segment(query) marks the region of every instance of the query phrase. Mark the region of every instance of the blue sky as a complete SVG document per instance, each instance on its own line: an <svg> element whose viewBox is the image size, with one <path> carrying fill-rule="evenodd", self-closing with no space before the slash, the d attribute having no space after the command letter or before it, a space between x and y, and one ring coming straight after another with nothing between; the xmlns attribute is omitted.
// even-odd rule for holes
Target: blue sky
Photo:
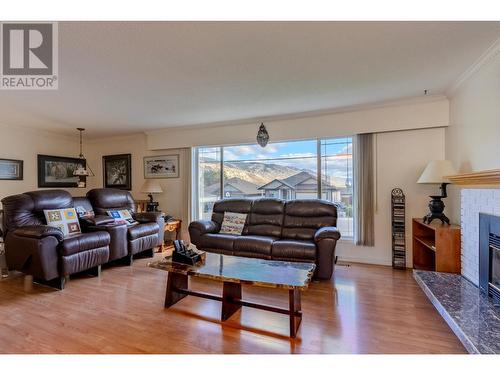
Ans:
<svg viewBox="0 0 500 375"><path fill-rule="evenodd" d="M317 150L317 144L316 140L310 140L306 141L298 141L278 143L270 143L264 148L263 148L256 144L244 145L228 147L224 147L225 161L232 161L282 158L295 157L315 157ZM332 155L343 152L345 150L347 138L326 141L328 145L326 150L328 155ZM331 143L338 143L336 144L329 144Z"/></svg>
<svg viewBox="0 0 500 375"><path fill-rule="evenodd" d="M305 141L295 141L275 143L269 143L264 149L256 144L229 146L224 146L224 162L232 162L261 161L268 164L276 164L293 167L304 170L308 170L315 173L317 169L317 140L307 140ZM350 141L350 138L339 138L322 141L322 154L328 157L322 158L323 168L323 173L333 177L333 176L346 178L351 172L349 168L352 168L352 160L349 158L334 156L338 154L343 154L347 151L351 151L351 145L346 143ZM204 157L215 160L220 159L219 148L213 147L200 149Z"/></svg>

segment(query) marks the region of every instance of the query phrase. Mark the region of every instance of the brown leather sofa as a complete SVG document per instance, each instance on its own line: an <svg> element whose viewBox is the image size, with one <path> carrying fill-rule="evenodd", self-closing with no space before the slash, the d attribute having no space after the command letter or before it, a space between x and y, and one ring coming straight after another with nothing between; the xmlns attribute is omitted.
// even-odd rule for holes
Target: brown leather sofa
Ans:
<svg viewBox="0 0 500 375"><path fill-rule="evenodd" d="M98 225L94 227L88 227L89 230L109 230L111 237L111 260L127 256L127 260L128 264L132 264L133 256L142 252L148 252L150 256L153 256L153 249L163 243L164 237L164 220L161 212L151 212L135 213L135 205L131 194L127 191L116 189L102 188L90 190L86 197L90 205L96 215L106 215L106 211L127 209L131 211L133 217L139 224L123 228L111 228L107 229L106 226ZM84 203L80 197L78 203Z"/></svg>
<svg viewBox="0 0 500 375"><path fill-rule="evenodd" d="M334 270L336 241L340 238L340 234L336 227L337 215L337 207L332 203L316 199L284 201L275 199L260 199L256 200L234 199L227 199L216 202L213 209L212 220L201 220L190 223L189 230L191 240L200 250L232 255L289 261L316 262L315 278L322 279L330 279ZM247 213L247 220L241 236L219 233L225 212Z"/></svg>
<svg viewBox="0 0 500 375"><path fill-rule="evenodd" d="M62 231L57 228L45 225L43 210L48 209L60 209L74 207L73 199L69 193L63 190L44 190L24 193L7 197L2 200L4 212L3 219L5 234L5 247L7 263L10 269L14 269L33 276L35 281L63 290L66 277L79 272L88 271L94 274L98 274L102 264L108 262L109 254L110 235L104 231L97 231L89 233L84 233L64 238Z"/></svg>

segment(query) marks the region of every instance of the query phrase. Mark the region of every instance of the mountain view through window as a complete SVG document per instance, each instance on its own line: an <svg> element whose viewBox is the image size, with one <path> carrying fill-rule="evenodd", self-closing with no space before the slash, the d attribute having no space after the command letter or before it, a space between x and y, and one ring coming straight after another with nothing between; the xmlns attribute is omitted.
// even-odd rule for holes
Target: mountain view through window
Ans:
<svg viewBox="0 0 500 375"><path fill-rule="evenodd" d="M285 200L298 199L319 198L333 202L338 205L338 227L344 237L353 237L352 200L352 137L341 138L270 143L264 148L256 144L218 147L200 147L195 150L195 164L197 168L197 182L195 198L196 216L201 219L210 219L214 202L222 198L243 198L256 199L264 197L284 199ZM318 188L318 164L320 168L320 185Z"/></svg>

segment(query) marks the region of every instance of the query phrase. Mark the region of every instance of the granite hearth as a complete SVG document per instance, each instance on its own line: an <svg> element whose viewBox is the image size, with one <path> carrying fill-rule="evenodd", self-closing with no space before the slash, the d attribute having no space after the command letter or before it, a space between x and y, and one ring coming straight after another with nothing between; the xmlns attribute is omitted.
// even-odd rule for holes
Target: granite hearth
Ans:
<svg viewBox="0 0 500 375"><path fill-rule="evenodd" d="M413 270L413 274L415 279L441 315L469 352L476 354L500 354L500 306L494 306L491 299L480 293L478 287L460 275L417 270Z"/></svg>

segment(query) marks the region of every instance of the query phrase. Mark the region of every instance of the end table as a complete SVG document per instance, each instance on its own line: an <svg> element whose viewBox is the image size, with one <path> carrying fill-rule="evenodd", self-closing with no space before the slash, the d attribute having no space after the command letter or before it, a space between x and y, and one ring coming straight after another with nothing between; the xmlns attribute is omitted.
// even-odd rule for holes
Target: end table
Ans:
<svg viewBox="0 0 500 375"><path fill-rule="evenodd" d="M181 229L182 220L178 219L171 219L167 221L166 221L164 225L164 231L167 232L175 232L175 240L178 240L180 235ZM168 247L165 243L168 239L167 238L159 248L158 252L162 252L167 250L172 247L174 246L172 245L168 245Z"/></svg>

